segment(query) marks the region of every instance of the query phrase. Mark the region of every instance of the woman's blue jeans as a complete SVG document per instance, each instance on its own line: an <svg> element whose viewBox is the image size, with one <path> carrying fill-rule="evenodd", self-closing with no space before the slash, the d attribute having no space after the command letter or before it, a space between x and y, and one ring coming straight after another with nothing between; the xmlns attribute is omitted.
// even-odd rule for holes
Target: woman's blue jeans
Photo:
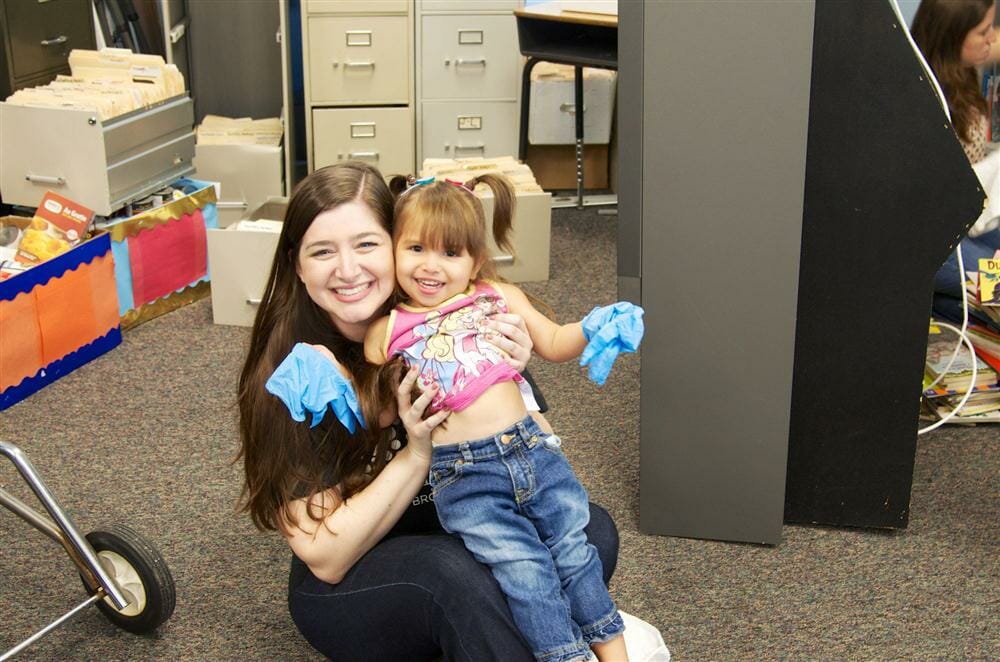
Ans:
<svg viewBox="0 0 1000 662"><path fill-rule="evenodd" d="M385 538L357 562L337 586L316 579L301 561L293 557L290 576L288 601L291 617L309 644L333 660L365 661L432 660L439 658L467 662L484 662L492 660L533 661L532 653L514 623L505 598L489 569L476 561L457 537L443 533ZM619 537L613 521L605 509L590 503L590 521L585 531L589 542L595 546L602 564L604 582L608 583L617 563Z"/></svg>
<svg viewBox="0 0 1000 662"><path fill-rule="evenodd" d="M962 250L963 264L966 271L977 271L979 259L993 257L996 250L1000 248L1000 229L995 229L976 237L965 237L959 242ZM964 274L959 274L957 258L954 250L939 269L935 277L935 292L949 295L956 298L961 298L965 280Z"/></svg>

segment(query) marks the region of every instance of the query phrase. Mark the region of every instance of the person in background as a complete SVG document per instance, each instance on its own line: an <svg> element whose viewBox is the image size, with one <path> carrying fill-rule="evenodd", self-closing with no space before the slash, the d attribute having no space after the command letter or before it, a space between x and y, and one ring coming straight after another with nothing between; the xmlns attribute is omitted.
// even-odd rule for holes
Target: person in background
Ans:
<svg viewBox="0 0 1000 662"><path fill-rule="evenodd" d="M259 529L281 531L293 551L287 601L293 621L309 643L329 658L351 660L532 660L532 653L515 625L503 595L488 568L477 562L458 538L444 533L435 513L427 481L432 450L430 432L448 413L422 417L431 397L427 393L410 402L415 375L407 375L396 388L364 361L362 341L371 322L385 315L394 303L395 272L391 242L393 198L380 173L364 163L348 162L313 171L297 186L290 200L239 382L238 404L244 483L241 505ZM302 412L294 421L273 380L277 368L296 352L305 356L306 368L318 360L333 364L355 387L362 420L349 432L347 411L313 409L313 427ZM512 315L497 315L487 324L496 332L490 341L507 355L515 369L523 369L532 349L523 319ZM608 513L591 503L587 539L598 551L607 583L617 561L618 533ZM371 404L396 391L396 411L376 411Z"/></svg>
<svg viewBox="0 0 1000 662"><path fill-rule="evenodd" d="M1000 50L994 25L996 9L994 0L922 0L914 17L911 34L934 73L944 92L955 132L971 164L976 164L986 158L989 110L982 92L978 68L1000 59ZM965 269L975 270L981 257L992 257L1000 245L1000 229L974 226L960 243ZM953 253L937 273L935 279L935 293L955 298L963 296L964 276L958 272L957 259Z"/></svg>

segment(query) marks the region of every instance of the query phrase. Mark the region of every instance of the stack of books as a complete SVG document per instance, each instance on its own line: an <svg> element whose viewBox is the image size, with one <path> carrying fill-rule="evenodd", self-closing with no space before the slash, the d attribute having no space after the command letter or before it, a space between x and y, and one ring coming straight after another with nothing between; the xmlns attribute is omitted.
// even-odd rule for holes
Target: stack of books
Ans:
<svg viewBox="0 0 1000 662"><path fill-rule="evenodd" d="M968 335L976 352L972 356L965 347L960 348L958 354L948 367L958 338L952 334L945 334L932 323L928 341L922 404L922 417L935 420L951 414L971 387L972 393L966 402L950 422L959 423L977 423L1000 422L1000 385L997 380L1000 370L1000 335L983 326L969 324ZM976 365L976 377L973 381L972 366Z"/></svg>

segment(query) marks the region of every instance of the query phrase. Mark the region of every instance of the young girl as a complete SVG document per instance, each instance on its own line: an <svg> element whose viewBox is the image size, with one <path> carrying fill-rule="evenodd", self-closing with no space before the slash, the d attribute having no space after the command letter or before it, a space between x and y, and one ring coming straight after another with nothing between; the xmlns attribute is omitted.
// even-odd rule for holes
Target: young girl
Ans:
<svg viewBox="0 0 1000 662"><path fill-rule="evenodd" d="M482 325L487 315L499 311L522 315L537 354L551 361L565 361L579 356L593 337L592 354L620 340L614 328L632 329L627 349L635 349L642 310L625 303L592 312L584 321L559 326L537 311L518 287L496 281L487 252L485 219L481 204L472 191L479 182L489 186L495 195L494 234L497 245L507 248L514 197L510 185L501 176L483 175L464 185L446 181L420 180L400 195L395 207L393 240L397 283L407 300L370 326L365 338L365 357L378 365L400 356L411 369L417 369L420 390L433 392L430 411L450 410L447 420L432 431L431 485L438 515L445 530L458 535L477 559L490 567L507 598L514 620L539 660L576 660L589 658L589 647L602 660L626 660L622 620L603 583L599 558L582 533L588 517L587 496L559 448L559 437L544 433L528 414L518 384L520 377L493 346L482 340Z"/></svg>

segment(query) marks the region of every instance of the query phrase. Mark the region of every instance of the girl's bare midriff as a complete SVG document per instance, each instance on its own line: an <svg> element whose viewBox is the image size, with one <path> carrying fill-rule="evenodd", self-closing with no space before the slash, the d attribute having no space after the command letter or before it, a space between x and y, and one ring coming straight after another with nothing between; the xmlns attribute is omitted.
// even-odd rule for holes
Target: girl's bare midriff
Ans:
<svg viewBox="0 0 1000 662"><path fill-rule="evenodd" d="M465 441L476 440L498 434L524 418L528 414L516 382L508 381L492 385L485 391L468 407L460 411L451 413L444 424L435 428L432 434L432 442L435 446L456 444Z"/></svg>

